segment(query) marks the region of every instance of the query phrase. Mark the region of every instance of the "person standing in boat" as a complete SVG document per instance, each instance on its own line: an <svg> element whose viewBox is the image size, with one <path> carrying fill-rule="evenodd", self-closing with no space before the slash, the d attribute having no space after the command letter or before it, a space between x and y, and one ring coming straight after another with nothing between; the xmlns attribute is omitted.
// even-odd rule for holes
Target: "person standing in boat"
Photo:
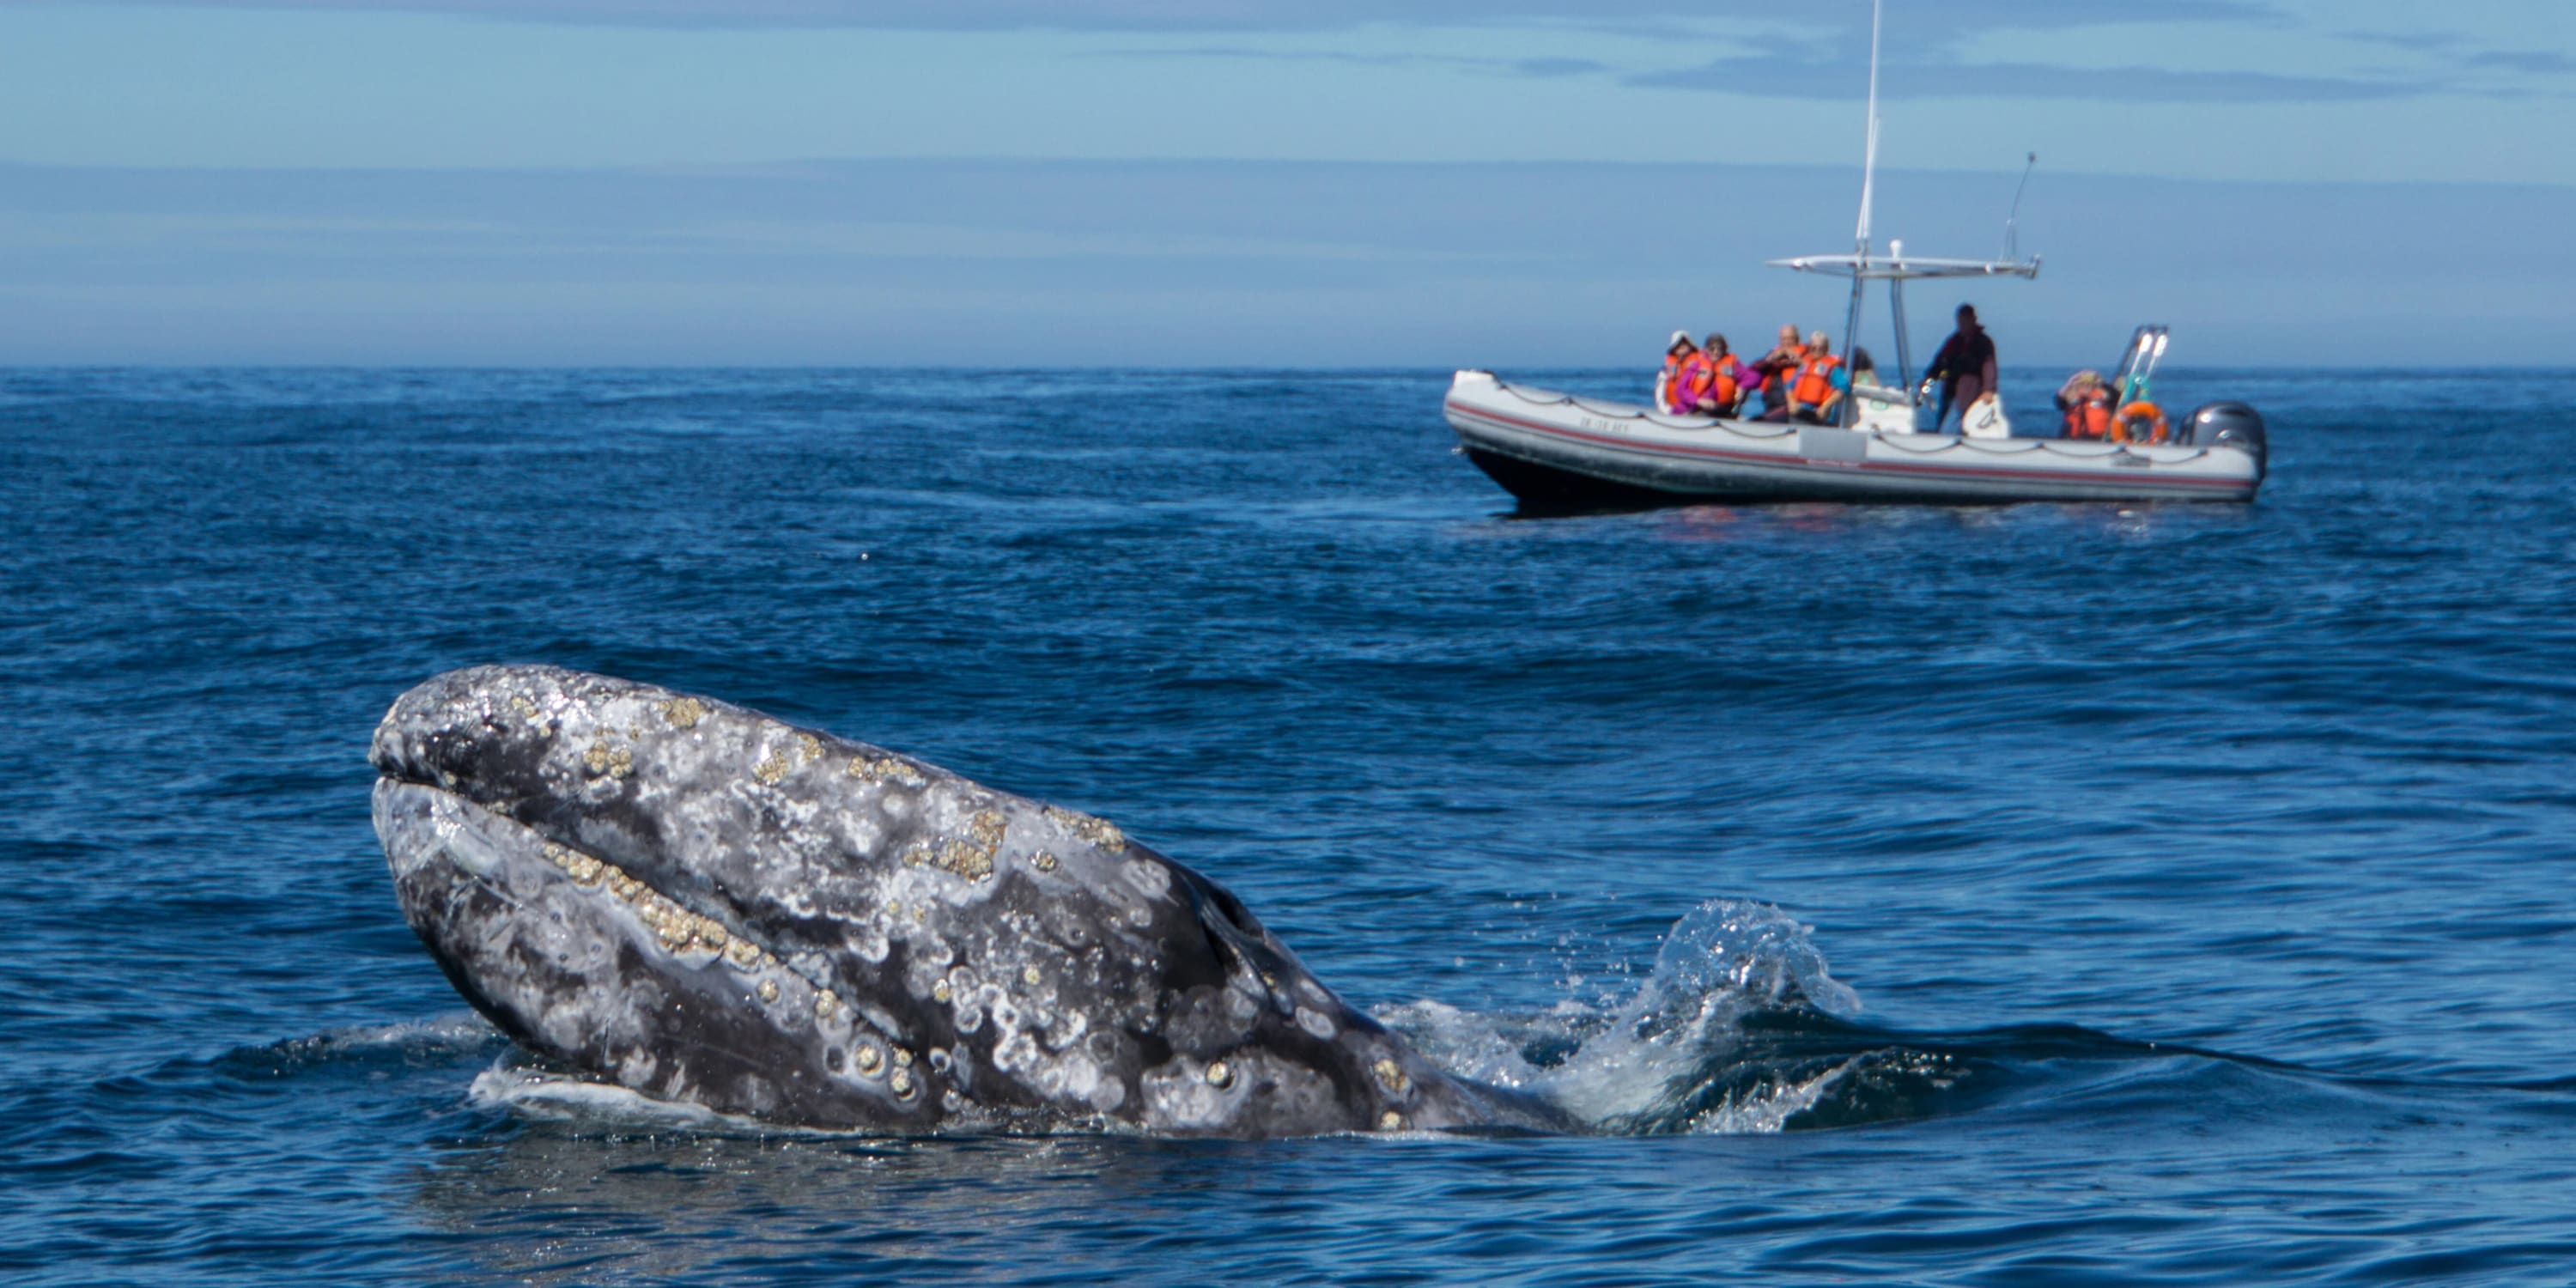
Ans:
<svg viewBox="0 0 2576 1288"><path fill-rule="evenodd" d="M1963 423L1967 409L1983 396L1996 391L1997 359L1995 344L1982 327L1972 305L1962 304L1956 312L1957 327L1935 356L1926 377L1942 381L1934 432L1943 432L1953 405L1959 407Z"/></svg>
<svg viewBox="0 0 2576 1288"><path fill-rule="evenodd" d="M1675 406L1675 398L1681 388L1685 367L1699 353L1686 330L1674 331L1668 342L1667 355L1654 385L1653 406L1659 410L1670 411L1681 410Z"/></svg>

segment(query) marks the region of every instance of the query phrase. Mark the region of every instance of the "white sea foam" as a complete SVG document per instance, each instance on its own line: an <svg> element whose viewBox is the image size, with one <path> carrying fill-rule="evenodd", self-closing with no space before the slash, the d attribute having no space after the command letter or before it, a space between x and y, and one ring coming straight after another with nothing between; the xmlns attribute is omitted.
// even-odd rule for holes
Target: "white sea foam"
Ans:
<svg viewBox="0 0 2576 1288"><path fill-rule="evenodd" d="M654 1098L620 1086L549 1072L498 1064L476 1076L469 1088L468 1099L479 1106L503 1108L532 1117L565 1121L599 1121L650 1128L683 1127L697 1129L734 1123L750 1128L757 1126L746 1120L733 1120L702 1106Z"/></svg>
<svg viewBox="0 0 2576 1288"><path fill-rule="evenodd" d="M570 1073L521 1065L508 1055L475 1077L468 1089L468 1101L480 1107L503 1110L534 1119L602 1128L613 1131L662 1131L680 1129L700 1133L823 1138L884 1138L889 1132L871 1127L829 1128L788 1125L714 1110L699 1104L669 1100ZM996 1112L985 1107L967 1106L928 1131L930 1135L976 1135L997 1130L1021 1134L1098 1134L1118 1127L1100 1118ZM891 1135L909 1137L923 1133L902 1130Z"/></svg>
<svg viewBox="0 0 2576 1288"><path fill-rule="evenodd" d="M1482 1015L1428 1000L1384 1009L1378 1018L1412 1037L1426 1055L1461 1076L1535 1093L1594 1125L1607 1127L1646 1116L1703 1083L1737 1042L1743 1017L1761 1009L1803 1008L1841 1017L1861 1010L1858 995L1831 976L1809 930L1770 904L1720 899L1702 905L1669 931L1650 974L1629 996L1598 1006L1569 1000L1540 1015L1513 1018ZM1789 1118L1813 1105L1850 1068L1847 1062L1791 1083L1772 1082L1734 1092L1690 1116L1684 1130L1715 1133L1778 1131ZM1533 1050L1567 1053L1560 1059L1531 1060Z"/></svg>

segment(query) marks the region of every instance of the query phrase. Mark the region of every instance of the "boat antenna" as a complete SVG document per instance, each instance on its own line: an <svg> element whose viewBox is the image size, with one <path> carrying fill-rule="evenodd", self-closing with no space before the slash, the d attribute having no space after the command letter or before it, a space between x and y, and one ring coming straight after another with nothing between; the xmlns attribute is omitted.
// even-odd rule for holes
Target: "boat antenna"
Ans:
<svg viewBox="0 0 2576 1288"><path fill-rule="evenodd" d="M1856 248L1851 294L1843 337L1843 360L1850 363L1856 355L1871 251L1875 169L1879 139L1878 84L1884 0L1873 0L1869 82L1864 159L1864 180L1855 238ZM1856 416L1857 398L1842 398L1837 422L1848 429Z"/></svg>
<svg viewBox="0 0 2576 1288"><path fill-rule="evenodd" d="M2017 236L2017 216L2030 176L2036 165L2037 155L2035 151L2029 153L2025 169L2017 189L2006 224L2002 260L2008 263L2019 263Z"/></svg>
<svg viewBox="0 0 2576 1288"><path fill-rule="evenodd" d="M1883 18L1883 0L1873 0L1873 20L1871 38L1869 80L1865 134L1864 181L1856 233L1856 249L1865 260L1871 245L1874 196L1874 173L1878 150L1880 126L1878 103L1880 41Z"/></svg>

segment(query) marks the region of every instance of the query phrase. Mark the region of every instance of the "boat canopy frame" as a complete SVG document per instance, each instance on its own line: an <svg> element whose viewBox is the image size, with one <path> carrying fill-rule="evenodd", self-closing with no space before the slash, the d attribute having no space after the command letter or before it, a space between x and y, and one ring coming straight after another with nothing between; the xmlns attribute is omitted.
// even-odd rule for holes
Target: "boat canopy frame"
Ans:
<svg viewBox="0 0 2576 1288"><path fill-rule="evenodd" d="M1896 340L1900 388L1914 405L1920 404L1920 391L1916 389L1902 287L1907 280L1953 278L2036 278L2041 266L2039 257L2020 258L2017 243L2017 210L2038 157L2031 153L2007 220L2003 256L1994 260L1907 257L1901 240L1891 240L1886 256L1873 253L1874 176L1880 136L1879 79L1884 0L1873 0L1869 82L1865 128L1864 177L1853 254L1802 256L1765 262L1769 266L1851 279L1852 287L1843 339L1843 356L1848 364L1857 350L1866 286L1871 281L1887 281ZM1837 421L1849 428L1857 419L1858 397L1845 396Z"/></svg>
<svg viewBox="0 0 2576 1288"><path fill-rule="evenodd" d="M1766 266L1852 279L1853 286L1842 351L1848 361L1857 349L1865 289L1871 281L1887 281L1897 348L1899 388L1913 399L1916 394L1903 283L1916 279L2015 278L2034 280L2042 269L2037 255L2025 260L1979 260L1905 257L1902 241L1894 241L1885 257L1874 256L1866 246L1854 254L1805 256L1766 261ZM1848 428L1856 414L1856 399L1846 398L1841 422Z"/></svg>

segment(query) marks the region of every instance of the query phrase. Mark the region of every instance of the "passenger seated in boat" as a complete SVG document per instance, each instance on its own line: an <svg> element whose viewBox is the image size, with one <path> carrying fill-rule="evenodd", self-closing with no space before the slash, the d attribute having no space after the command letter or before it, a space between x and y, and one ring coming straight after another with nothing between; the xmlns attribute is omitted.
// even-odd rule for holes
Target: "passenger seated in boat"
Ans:
<svg viewBox="0 0 2576 1288"><path fill-rule="evenodd" d="M1854 388L1865 386L1879 386L1878 374L1875 369L1874 360L1866 348L1856 346L1850 357L1849 366L1850 370L1849 385Z"/></svg>
<svg viewBox="0 0 2576 1288"><path fill-rule="evenodd" d="M1800 423L1826 425L1839 423L1842 404L1850 385L1850 373L1841 359L1831 353L1829 338L1824 331L1814 331L1809 336L1805 355L1792 381L1788 403L1788 419Z"/></svg>
<svg viewBox="0 0 2576 1288"><path fill-rule="evenodd" d="M2055 402L2062 415L2063 436L2072 439L2100 439L2108 437L2112 429L2115 394L2099 372L2088 369L2079 371L2069 378L2055 396Z"/></svg>
<svg viewBox="0 0 2576 1288"><path fill-rule="evenodd" d="M1681 402L1687 403L1690 411L1723 419L1737 416L1748 391L1762 382L1761 373L1732 354L1728 341L1722 334L1711 333L1694 361L1687 365Z"/></svg>
<svg viewBox="0 0 2576 1288"><path fill-rule="evenodd" d="M1786 421L1789 385L1796 369L1805 357L1796 324L1783 324L1780 329L1778 342L1770 352L1753 364L1761 376L1764 410L1760 420L1773 422Z"/></svg>
<svg viewBox="0 0 2576 1288"><path fill-rule="evenodd" d="M1686 330L1673 331L1668 343L1667 354L1654 386L1653 404L1657 409L1669 412L1687 410L1687 406L1676 407L1673 402L1678 393L1685 364L1699 354Z"/></svg>

